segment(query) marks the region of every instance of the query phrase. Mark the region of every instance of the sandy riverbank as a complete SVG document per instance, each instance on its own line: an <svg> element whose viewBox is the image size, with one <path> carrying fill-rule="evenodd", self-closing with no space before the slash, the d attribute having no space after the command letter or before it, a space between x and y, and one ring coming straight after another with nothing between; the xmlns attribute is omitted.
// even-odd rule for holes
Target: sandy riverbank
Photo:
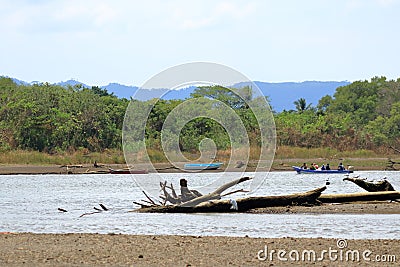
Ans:
<svg viewBox="0 0 400 267"><path fill-rule="evenodd" d="M342 250L344 254L341 261L338 254L332 253L332 261L328 254L324 254L324 260L319 260L322 250L338 250L336 239L316 238L259 238L237 237L203 237L181 236L153 236L82 234L43 234L21 233L0 233L0 266L228 266L286 266L290 265L303 266L307 265L320 266L398 266L400 259L400 240L347 240L347 247ZM266 208L250 211L258 213L306 213L329 214L335 213L348 214L400 214L400 203L396 202L382 201L378 202L365 202L334 204L328 204L310 207L296 206ZM65 173L66 168L55 165L49 166L23 165L0 165L0 174L56 174ZM268 252L282 250L288 253L294 249L300 252L300 259L296 261L290 260L288 254L281 256L289 261L279 260L276 251L272 259L268 258L264 261L257 258L257 254L262 251L259 255L264 258L266 245ZM301 260L301 254L304 250L311 250L316 252L316 260ZM359 261L346 261L346 251L357 251L361 254ZM90 171L99 169L88 164L81 167L72 169L73 173L86 173ZM166 172L173 172L177 170L168 169L168 164L159 164L155 166ZM101 169L110 167L116 169L126 167L122 165L108 165ZM362 255L364 251L368 252L364 260ZM286 164L282 170L290 170ZM376 262L382 258L387 262ZM147 167L137 165L138 169Z"/></svg>
<svg viewBox="0 0 400 267"><path fill-rule="evenodd" d="M128 167L124 164L101 164L101 167L95 167L91 164L62 165L40 165L18 164L2 164L0 167L0 175L10 175L27 174L25 175L33 174L31 175L40 174L82 174L105 173L109 172L109 169L125 169ZM183 170L178 168L174 168L171 164L167 163L155 163L154 165L146 164L138 164L133 167L132 170L145 170L149 172L167 173L171 173L184 172ZM239 172L244 170L237 168L232 168L227 171ZM203 172L220 172L224 170L222 169L220 170L206 170ZM249 167L247 170L248 172L255 171L255 167ZM180 167L183 168L183 162Z"/></svg>
<svg viewBox="0 0 400 267"><path fill-rule="evenodd" d="M327 204L323 204L319 206L296 206L276 207L272 207L255 209L248 211L251 213L257 213L280 214L284 213L289 214L297 214L301 213L310 214L400 214L400 202L388 201L369 201L367 202L339 203Z"/></svg>
<svg viewBox="0 0 400 267"><path fill-rule="evenodd" d="M67 166L68 165L44 165L22 164L0 164L0 175L32 174L76 174L105 173L109 171L109 169L123 169L128 167L124 164L100 164L101 167L94 167L93 164L79 164ZM184 172L183 167L184 163L177 164L177 168L168 163L154 163L153 165L147 164L136 164L133 168L133 170L148 170L149 172L170 173ZM318 159L289 159L283 160L275 160L270 169L264 168L259 168L258 171L293 171L292 166L299 166L304 162L319 162ZM371 159L362 159L358 158L348 160L355 166L354 170L383 170L385 159L381 158L373 159L373 163L364 164L366 161L370 161ZM227 168L223 165L221 169L215 170L207 170L204 172L219 172L223 171L236 172L243 172L245 168L237 168L233 167ZM257 162L250 162L245 170L248 172L254 172L257 166Z"/></svg>
<svg viewBox="0 0 400 267"><path fill-rule="evenodd" d="M42 175L49 174L81 174L88 173L92 171L97 171L101 172L102 171L107 172L109 168L118 169L122 168L126 168L126 164L110 164L101 168L96 168L91 164L73 165L72 167L68 167L64 165L41 165L19 164L2 164L0 167L0 175L14 175L23 174L27 175L44 174Z"/></svg>
<svg viewBox="0 0 400 267"><path fill-rule="evenodd" d="M243 237L164 236L105 234L44 234L22 233L0 233L0 266L289 266L310 266L397 266L400 261L400 240L388 240L384 239L376 240L346 240L347 246L340 250L337 245L338 240L329 238L252 238L246 237L244 232ZM339 213L344 214L400 214L400 202L377 201L338 204L327 204L319 206L307 207L299 206L266 208L250 211L257 213L302 213L325 214ZM347 251L359 251L359 260L346 260ZM315 258L302 260L301 256L304 250L316 252ZM299 260L290 260L288 253L294 249L300 253ZM281 256L288 261L278 260L277 250L284 250L288 254ZM333 253L330 258L328 254L323 254L323 260L320 260L322 251L330 249ZM273 258L265 258L265 246L267 246L268 256L274 250ZM387 262L376 262L383 257ZM366 258L362 256L363 251L367 251ZM339 258L342 249L342 260ZM257 258L258 253L262 260ZM347 256L351 258L353 254Z"/></svg>
<svg viewBox="0 0 400 267"><path fill-rule="evenodd" d="M303 266L307 265L320 266L390 266L397 266L400 259L400 242L396 240L344 240L348 243L346 248L338 247L338 240L321 238L259 238L237 237L206 237L184 236L146 236L105 234L42 234L20 233L18 234L0 234L0 265L5 266L286 266L290 265ZM272 261L269 256L272 250L281 250L287 253L280 258L285 258L289 261L278 260L277 251L273 255ZM307 253L302 261L302 255L305 250L316 252L315 262L311 253L311 262ZM358 251L360 260L352 261L353 257L352 251ZM290 259L289 252L295 250L299 252L299 261L294 260L297 255L293 251ZM330 256L327 251L323 256L323 260L319 260L323 250L332 251ZM268 257L265 261L257 258L264 259L266 248ZM382 259L387 261L383 263L376 261ZM390 264L389 260L396 262ZM339 259L342 252L342 260ZM353 259L357 259L356 253Z"/></svg>

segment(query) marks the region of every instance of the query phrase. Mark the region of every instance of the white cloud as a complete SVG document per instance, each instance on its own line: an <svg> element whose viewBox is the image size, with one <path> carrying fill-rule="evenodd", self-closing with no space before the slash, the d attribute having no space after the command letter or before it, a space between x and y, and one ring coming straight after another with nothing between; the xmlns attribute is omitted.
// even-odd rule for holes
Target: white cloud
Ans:
<svg viewBox="0 0 400 267"><path fill-rule="evenodd" d="M365 3L364 1L360 0L348 0L350 1L346 1L345 7L346 11L350 11L358 9L362 7Z"/></svg>
<svg viewBox="0 0 400 267"><path fill-rule="evenodd" d="M380 7L388 8L394 6L392 5L397 4L400 2L397 0L347 0L345 3L346 10L350 11L360 9L360 8L371 7L373 8L377 6Z"/></svg>
<svg viewBox="0 0 400 267"><path fill-rule="evenodd" d="M212 2L212 6L209 8L200 7L200 9L194 10L198 7L186 6L186 8L179 7L174 13L175 19L182 29L186 30L204 28L217 25L226 21L238 21L243 19L253 14L255 10L255 4L252 2L243 2L243 5L236 2L229 2L224 1L220 2ZM208 7L211 5L207 5Z"/></svg>
<svg viewBox="0 0 400 267"><path fill-rule="evenodd" d="M18 5L18 0L12 4L6 5L0 13L0 23L5 26L2 31L25 34L34 33L38 33L45 34L54 32L58 33L76 31L92 31L109 24L117 17L117 11L106 1L90 1L40 1Z"/></svg>
<svg viewBox="0 0 400 267"><path fill-rule="evenodd" d="M183 62L196 61L211 61L231 65L258 79L286 80L286 78L303 80L310 76L315 79L331 79L332 75L342 75L342 79L352 79L353 72L363 73L367 66L373 66L380 74L393 65L392 73L397 71L399 38L396 34L399 21L396 11L400 0L360 0L314 1L212 0L149 0L145 1L119 0L34 0L0 0L0 33L2 37L0 44L0 57L3 61L13 63L0 65L0 74L10 75L29 80L64 80L74 76L93 84L112 81L143 80L156 71ZM315 73L321 73L324 68L328 76L318 78ZM344 61L349 68L342 70ZM371 61L365 65L366 58ZM384 60L385 64L378 65Z"/></svg>
<svg viewBox="0 0 400 267"><path fill-rule="evenodd" d="M86 2L82 2L74 3L73 5L68 2L63 2L65 3L54 15L54 19L57 21L70 21L86 19L93 22L93 25L98 26L102 26L113 21L117 16L117 11L111 6L106 2L96 1L98 2Z"/></svg>
<svg viewBox="0 0 400 267"><path fill-rule="evenodd" d="M392 6L390 5L395 4L395 0L376 0L377 3L382 6L387 7Z"/></svg>
<svg viewBox="0 0 400 267"><path fill-rule="evenodd" d="M173 30L188 30L208 28L238 22L254 14L257 9L255 2L237 1L239 2L217 1L183 1L177 0L168 2L155 0L142 2L123 0L116 1L96 0L79 1L75 0L63 1L26 1L23 5L18 1L4 4L0 13L0 25L7 25L1 31L26 34L34 33L47 34L69 32L88 32L101 31L111 27L113 32L136 29L140 27L155 27Z"/></svg>

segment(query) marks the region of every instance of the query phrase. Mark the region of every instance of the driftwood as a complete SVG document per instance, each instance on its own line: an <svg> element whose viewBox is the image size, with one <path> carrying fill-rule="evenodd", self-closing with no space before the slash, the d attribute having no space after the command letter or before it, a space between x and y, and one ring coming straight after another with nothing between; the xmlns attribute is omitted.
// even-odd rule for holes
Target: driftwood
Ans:
<svg viewBox="0 0 400 267"><path fill-rule="evenodd" d="M246 165L245 164L243 161L237 161L235 167L236 168L241 168Z"/></svg>
<svg viewBox="0 0 400 267"><path fill-rule="evenodd" d="M102 209L100 209L96 207L94 207L95 211L93 212L88 212L81 215L78 217L81 217L94 214L104 212L102 211L106 211L110 210L103 205L104 204L99 204L101 208Z"/></svg>
<svg viewBox="0 0 400 267"><path fill-rule="evenodd" d="M203 202L209 201L212 200L221 199L221 194L226 190L240 183L247 181L251 179L250 177L242 177L242 178L232 181L221 186L216 190L215 191L210 193L203 196L198 196L190 200L184 202L179 206L186 207L190 207L195 206ZM195 195L197 194L193 193L191 193Z"/></svg>
<svg viewBox="0 0 400 267"><path fill-rule="evenodd" d="M212 193L206 195L192 200L192 202L190 206L185 203L181 205L156 206L146 207L135 210L135 212L156 213L197 213L220 212L244 212L252 209L277 206L320 204L318 198L326 188L325 186L304 193L276 196L266 196L242 198L235 200L232 199L228 200L218 200L208 201L216 197L220 197L222 192L227 188L231 187L233 183L239 181L236 180L224 185ZM243 177L248 179L248 177Z"/></svg>
<svg viewBox="0 0 400 267"><path fill-rule="evenodd" d="M377 201L394 200L394 201L400 197L400 192L396 191L392 185L386 179L376 182L369 182L364 179L360 178L354 178L348 177L343 179L343 181L350 181L354 183L368 192L364 192L344 194L327 194L319 196L319 200L324 203L341 203L346 202L369 201Z"/></svg>
<svg viewBox="0 0 400 267"><path fill-rule="evenodd" d="M83 168L83 165L79 164L72 164L70 165L63 165L59 167L61 168L65 167L70 168Z"/></svg>
<svg viewBox="0 0 400 267"><path fill-rule="evenodd" d="M104 211L108 211L108 208L107 208L102 204L101 203L99 204Z"/></svg>
<svg viewBox="0 0 400 267"><path fill-rule="evenodd" d="M369 192L374 192L391 191L395 191L394 187L390 184L390 182L385 179L377 182L369 182L364 179L356 178L344 178L343 181L350 181Z"/></svg>
<svg viewBox="0 0 400 267"><path fill-rule="evenodd" d="M177 194L172 184L167 186L167 182L160 183L161 190L163 194L161 205L156 204L152 199L143 192L148 200L142 200L146 204L134 202L142 207L133 211L135 212L152 213L208 213L217 212L221 213L232 212L245 212L252 209L282 206L311 205L318 205L322 203L336 203L366 201L376 201L395 200L400 198L400 192L394 190L393 186L386 180L374 183L368 182L363 179L351 178L345 178L344 180L350 181L370 192L353 193L349 194L329 194L321 195L326 188L326 186L302 193L276 196L263 196L234 199L220 199L224 196L239 192L245 192L241 189L224 194L224 191L238 184L251 179L250 177L244 177L225 184L221 186L213 192L202 196L198 191L189 189L185 179L180 179L180 195Z"/></svg>
<svg viewBox="0 0 400 267"><path fill-rule="evenodd" d="M398 191L388 191L384 192L361 192L357 193L339 194L326 194L322 195L317 199L323 203L341 203L346 202L369 201L378 201L393 200L400 199L400 192Z"/></svg>
<svg viewBox="0 0 400 267"><path fill-rule="evenodd" d="M88 174L107 174L111 172L108 170L93 170L95 171L88 169L87 169L85 173Z"/></svg>
<svg viewBox="0 0 400 267"><path fill-rule="evenodd" d="M393 166L396 164L400 164L400 162L396 162L392 160L389 158L386 166L386 170L398 170Z"/></svg>
<svg viewBox="0 0 400 267"><path fill-rule="evenodd" d="M143 194L144 194L148 200L141 200L146 203L132 202L135 204L139 205L143 208L148 208L160 206L166 206L168 202L172 204L177 206L188 207L197 205L203 202L212 200L219 199L223 196L239 192L246 192L243 190L238 190L222 195L224 191L240 183L247 181L251 179L250 177L242 177L221 186L215 191L205 195L202 195L199 191L195 190L189 190L186 179L180 179L180 195L178 196L172 184L168 186L166 181L164 182L160 182L160 185L163 196L159 197L164 201L159 203L162 205L156 204L143 190ZM170 194L167 189L171 190Z"/></svg>
<svg viewBox="0 0 400 267"><path fill-rule="evenodd" d="M154 169L157 171L161 171L173 169L179 169L179 167L173 166L166 166L168 167L156 168Z"/></svg>
<svg viewBox="0 0 400 267"><path fill-rule="evenodd" d="M395 151L395 152L400 153L400 150L395 148L396 147L390 146L389 147Z"/></svg>

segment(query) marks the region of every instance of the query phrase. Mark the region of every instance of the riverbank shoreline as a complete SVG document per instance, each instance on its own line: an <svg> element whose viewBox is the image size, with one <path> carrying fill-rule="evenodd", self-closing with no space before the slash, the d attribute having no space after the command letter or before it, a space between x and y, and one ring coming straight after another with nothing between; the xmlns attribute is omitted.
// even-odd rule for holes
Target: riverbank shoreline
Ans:
<svg viewBox="0 0 400 267"><path fill-rule="evenodd" d="M40 175L51 174L85 174L108 173L110 169L127 169L127 164L104 164L98 163L96 167L94 164L52 165L18 164L0 164L0 175L18 175L20 174L29 175L42 174ZM233 167L227 168L225 164L219 170L205 170L201 172L220 172L224 171L235 172L271 171L293 171L292 166L300 166L304 161L309 163L314 162L325 162L320 159L275 159L270 169L266 168L257 168L257 161L250 161L246 168L247 169ZM354 171L376 171L385 170L387 159L383 158L352 158L344 160L344 164L354 166ZM179 163L174 166L169 163L158 163L150 164L138 163L130 169L136 171L140 171L144 170L149 172L166 173L182 173L186 171L183 168L184 163ZM268 164L263 165L268 166Z"/></svg>
<svg viewBox="0 0 400 267"><path fill-rule="evenodd" d="M127 266L271 266L282 266L289 265L302 266L310 264L317 266L337 265L356 266L363 266L367 264L373 266L396 266L400 260L400 240L376 239L350 240L326 238L296 238L292 237L280 238L249 238L244 235L240 237L156 235L94 234L45 234L23 233L1 233L0 238L0 265L5 266ZM322 252L331 250L331 255ZM283 252L278 258L278 250ZM300 253L297 259L296 252Z"/></svg>
<svg viewBox="0 0 400 267"><path fill-rule="evenodd" d="M282 214L349 214L400 214L400 202L394 201L358 201L360 202L342 203L325 203L320 205L302 206L288 206L272 207L254 209L247 212L251 213Z"/></svg>

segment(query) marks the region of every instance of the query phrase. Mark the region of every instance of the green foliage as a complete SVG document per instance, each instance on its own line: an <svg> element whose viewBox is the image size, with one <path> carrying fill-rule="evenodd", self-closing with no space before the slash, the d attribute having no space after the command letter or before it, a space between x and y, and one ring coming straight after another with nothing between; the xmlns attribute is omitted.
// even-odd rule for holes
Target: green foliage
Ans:
<svg viewBox="0 0 400 267"><path fill-rule="evenodd" d="M328 112L341 115L346 114L351 114L351 118L355 129L360 129L370 121L377 117L376 109L378 105L379 101L378 93L380 89L385 82L386 78L373 78L371 82L365 81L357 81L347 86L339 87L334 95L334 99L327 110Z"/></svg>
<svg viewBox="0 0 400 267"><path fill-rule="evenodd" d="M0 78L0 92L2 105L0 109L0 133L1 147L11 149L24 149L51 152L70 150L75 150L81 147L87 148L91 151L101 151L107 148L121 148L121 133L123 118L128 101L119 99L109 94L101 94L91 89L75 87L63 87L46 83L29 86L15 84L7 78Z"/></svg>
<svg viewBox="0 0 400 267"><path fill-rule="evenodd" d="M331 104L333 100L333 98L329 95L327 95L323 97L319 100L317 107L317 111L321 114L325 114L325 113L327 109Z"/></svg>
<svg viewBox="0 0 400 267"><path fill-rule="evenodd" d="M301 98L299 99L295 101L294 100L294 104L296 108L297 112L302 113L305 111L309 110L313 109L312 108L311 104L308 104L307 106L306 100L303 98Z"/></svg>
<svg viewBox="0 0 400 267"><path fill-rule="evenodd" d="M110 94L106 89L101 88L97 86L93 86L88 90L90 90L94 93L100 96L113 96L113 93Z"/></svg>
<svg viewBox="0 0 400 267"><path fill-rule="evenodd" d="M210 86L200 87L196 89L190 96L194 98L202 97L206 97L221 101L230 107L234 109L238 109L247 108L247 104L253 97L252 93L252 89L248 86L243 87L238 89L234 88L228 88L216 85L217 86Z"/></svg>
<svg viewBox="0 0 400 267"><path fill-rule="evenodd" d="M196 118L185 125L181 132L180 139L180 147L185 151L190 151L192 152L197 151L200 143L203 139L208 138L212 139L216 143L218 150L224 150L230 148L230 142L229 137L223 127L215 121L208 118Z"/></svg>
<svg viewBox="0 0 400 267"><path fill-rule="evenodd" d="M162 150L162 131L165 126L164 137L177 138L179 147L183 152L197 153L201 142L208 138L213 140L218 149L222 150L231 148L233 144L243 145L243 138L247 135L253 148L261 146L260 133L268 132L268 137L273 133L273 129L260 129L259 122L275 119L278 146L287 146L305 148L330 148L340 151L346 150L381 149L385 147L400 147L400 80L388 80L384 77L375 77L368 81L357 81L337 89L334 95L321 98L314 109L303 97L294 102L296 110L275 113L273 118L266 115L256 117L250 106L263 98L255 98L250 87L235 89L218 86L210 86L197 88L188 100L157 100L143 101L120 99L99 87L84 88L80 85L64 87L46 83L31 85L18 85L8 78L0 77L0 151L32 150L53 153L71 152L85 150L97 152L107 149L121 149L121 137L125 114L128 104L140 112L131 119L127 113L127 119L135 123L124 125L130 134L124 138L132 140L132 151L141 147L140 142L144 143L152 151L150 158L162 158L158 152ZM176 128L169 128L165 124L168 118L174 120L169 122L180 126ZM145 128L143 136L135 130ZM223 123L227 121L232 123L229 128ZM242 122L242 129L235 122ZM174 112L184 115L173 116ZM140 121L147 121L144 126Z"/></svg>
<svg viewBox="0 0 400 267"><path fill-rule="evenodd" d="M316 110L308 109L304 99L300 99L295 102L297 112L283 112L275 116L277 129L278 145L284 145L306 147L330 147L342 150L357 149L377 149L381 147L396 146L400 145L400 80L393 80L387 81L385 77L376 77L368 81L357 81L346 86L337 88L334 96L324 96L318 103Z"/></svg>

